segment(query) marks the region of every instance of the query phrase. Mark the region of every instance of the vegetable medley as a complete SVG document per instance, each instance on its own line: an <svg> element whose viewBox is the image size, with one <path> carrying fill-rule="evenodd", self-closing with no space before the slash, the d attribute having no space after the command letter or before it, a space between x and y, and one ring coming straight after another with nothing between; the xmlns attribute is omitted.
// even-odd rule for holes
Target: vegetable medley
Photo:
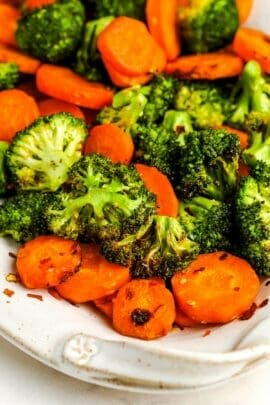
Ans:
<svg viewBox="0 0 270 405"><path fill-rule="evenodd" d="M0 207L0 234L20 243L16 259L17 271L24 286L30 289L55 289L59 295L73 303L92 303L111 320L113 327L121 334L142 339L154 339L168 334L174 325L193 327L208 324L222 324L241 317L253 305L260 287L259 275L270 277L270 36L253 29L242 27L252 8L252 0L40 0L10 1L0 0L0 192L4 202Z"/></svg>

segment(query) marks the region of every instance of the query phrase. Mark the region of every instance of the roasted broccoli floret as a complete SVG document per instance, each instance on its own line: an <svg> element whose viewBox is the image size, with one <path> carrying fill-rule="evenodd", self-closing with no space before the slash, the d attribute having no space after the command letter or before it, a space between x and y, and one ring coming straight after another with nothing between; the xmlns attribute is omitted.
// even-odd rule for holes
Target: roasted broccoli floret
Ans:
<svg viewBox="0 0 270 405"><path fill-rule="evenodd" d="M73 56L81 42L85 17L85 10L80 0L59 0L54 3L41 8L26 12L19 21L16 33L16 42L21 49L31 55L45 62L54 63L58 63L69 60Z"/></svg>
<svg viewBox="0 0 270 405"><path fill-rule="evenodd" d="M144 19L145 13L145 4L146 0L97 0L85 0L90 6L91 14L96 18L100 18L105 17L109 15L118 16L126 16L138 19Z"/></svg>
<svg viewBox="0 0 270 405"><path fill-rule="evenodd" d="M185 7L180 7L178 13L181 32L181 37L185 51L188 53L200 53L207 52L222 48L231 43L232 40L239 26L239 20L237 6L235 0L191 0L189 5Z"/></svg>
<svg viewBox="0 0 270 405"><path fill-rule="evenodd" d="M201 253L207 253L215 251L229 250L231 246L232 226L232 213L230 204L199 196L188 200L181 201L179 215L181 221L186 231L189 238L199 244Z"/></svg>
<svg viewBox="0 0 270 405"><path fill-rule="evenodd" d="M179 90L178 91L175 100L175 109L180 110L187 111L190 115L194 126L198 128L221 126L230 114L232 109L230 100L229 100L231 88L230 83L218 83L203 81L180 81L178 85Z"/></svg>
<svg viewBox="0 0 270 405"><path fill-rule="evenodd" d="M75 69L76 72L82 75L89 80L95 81L99 81L104 80L104 77L106 77L106 70L104 66L99 52L97 48L97 39L100 33L113 21L114 17L108 16L96 20L90 21L85 25L84 37L79 50L78 50L76 58Z"/></svg>
<svg viewBox="0 0 270 405"><path fill-rule="evenodd" d="M266 77L264 77L260 66L256 61L249 61L245 66L243 71L235 88L232 93L230 101L234 106L234 110L228 122L235 126L242 126L244 122L250 113L256 112L270 114L270 83Z"/></svg>
<svg viewBox="0 0 270 405"><path fill-rule="evenodd" d="M30 192L21 192L20 194L7 198L0 207L0 236L8 236L14 239L15 241L20 243L28 241L40 235L47 234L48 230L46 221L43 214L53 195L52 193Z"/></svg>
<svg viewBox="0 0 270 405"><path fill-rule="evenodd" d="M238 237L239 245L239 251L240 255L250 262L250 263L260 275L270 275L270 177L269 172L256 168L252 173L252 175L245 178L241 181L239 190L236 197L235 208L235 213Z"/></svg>
<svg viewBox="0 0 270 405"><path fill-rule="evenodd" d="M81 158L69 171L67 180L62 191L58 192L54 201L47 210L47 216L50 230L57 235L75 239L98 242L107 239L119 239L123 232L135 232L155 211L155 198L153 194L147 191L135 168L126 165L114 164L108 159L95 153Z"/></svg>
<svg viewBox="0 0 270 405"><path fill-rule="evenodd" d="M154 215L141 227L137 233L126 235L122 240L116 241L108 240L101 244L101 252L107 260L123 265L131 265L131 273L134 278L148 278L156 276L169 281L175 272L184 268L196 257L199 251L199 246L188 238L183 227L176 218Z"/></svg>
<svg viewBox="0 0 270 405"><path fill-rule="evenodd" d="M17 133L6 155L7 166L13 181L19 189L28 190L32 190L55 191L67 180L67 173L71 166L81 157L83 144L87 136L87 127L84 121L74 117L68 113L59 113L53 115L42 117L38 119L28 127Z"/></svg>
<svg viewBox="0 0 270 405"><path fill-rule="evenodd" d="M0 90L9 89L14 88L16 85L19 79L19 68L17 64L15 63L0 63Z"/></svg>
<svg viewBox="0 0 270 405"><path fill-rule="evenodd" d="M4 195L6 191L7 185L6 171L5 158L7 151L9 147L9 143L4 141L0 141L0 196Z"/></svg>
<svg viewBox="0 0 270 405"><path fill-rule="evenodd" d="M209 129L211 128L195 132L182 134L178 139L179 146L176 163L177 167L177 175L175 178L175 185L181 197L187 199L197 196L203 196L212 199L223 201L233 195L237 187L238 173L238 167L240 152L240 145L237 136L222 129Z"/></svg>

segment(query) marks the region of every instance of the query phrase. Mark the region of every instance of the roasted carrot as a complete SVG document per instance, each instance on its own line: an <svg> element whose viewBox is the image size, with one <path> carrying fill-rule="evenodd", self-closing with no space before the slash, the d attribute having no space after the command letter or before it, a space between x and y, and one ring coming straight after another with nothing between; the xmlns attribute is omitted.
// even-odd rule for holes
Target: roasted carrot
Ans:
<svg viewBox="0 0 270 405"><path fill-rule="evenodd" d="M59 99L82 107L98 110L111 103L113 96L113 91L100 83L93 82L89 82L73 72L71 69L54 65L43 64L38 70L36 78L38 90L51 97Z"/></svg>
<svg viewBox="0 0 270 405"><path fill-rule="evenodd" d="M209 53L183 56L179 58L174 62L167 64L165 72L169 74L178 74L180 78L191 79L198 79L213 80L237 76L241 74L243 67L243 62L241 58L230 53L222 52Z"/></svg>
<svg viewBox="0 0 270 405"><path fill-rule="evenodd" d="M26 0L25 3L26 7L29 9L40 8L46 5L52 4L57 0Z"/></svg>
<svg viewBox="0 0 270 405"><path fill-rule="evenodd" d="M250 167L245 164L241 159L239 163L238 173L240 177L245 177L249 175L250 173Z"/></svg>
<svg viewBox="0 0 270 405"><path fill-rule="evenodd" d="M153 42L145 24L138 20L123 16L114 19L102 32L99 36L97 42L97 46L103 59L110 63L115 70L128 76L136 76L148 73L152 62L153 54Z"/></svg>
<svg viewBox="0 0 270 405"><path fill-rule="evenodd" d="M124 335L134 337L141 339L149 340L164 336L169 333L175 320L175 306L172 294L165 286L155 280L141 280L133 280L122 287L118 292L113 304L113 326L118 332Z"/></svg>
<svg viewBox="0 0 270 405"><path fill-rule="evenodd" d="M21 90L28 94L28 95L32 97L38 102L42 100L46 99L46 96L38 91L34 78L29 80L24 81L17 86L17 89Z"/></svg>
<svg viewBox="0 0 270 405"><path fill-rule="evenodd" d="M17 64L18 64L20 72L28 74L35 74L41 62L17 50L8 47L3 45L0 45L0 62L13 62Z"/></svg>
<svg viewBox="0 0 270 405"><path fill-rule="evenodd" d="M180 46L179 31L177 24L177 0L147 0L146 7L146 11L147 23L151 33L165 52L167 57L167 60L172 61L176 59L179 55L181 50Z"/></svg>
<svg viewBox="0 0 270 405"><path fill-rule="evenodd" d="M258 293L260 285L259 279L255 272L248 262L240 258L224 252L214 252L216 253L202 254L183 271L175 274L172 279L172 283L173 293L178 306L189 317L200 323L225 323L237 318L251 306Z"/></svg>
<svg viewBox="0 0 270 405"><path fill-rule="evenodd" d="M14 89L9 90L0 91L0 140L11 141L11 140L17 132L23 129L30 124L39 117L39 112L38 107L34 99L24 92L20 90Z"/></svg>
<svg viewBox="0 0 270 405"><path fill-rule="evenodd" d="M179 326L180 328L183 327L195 327L200 325L200 323L187 316L178 306L177 304L176 306L176 313L175 324Z"/></svg>
<svg viewBox="0 0 270 405"><path fill-rule="evenodd" d="M243 131L233 128L230 127L225 125L221 125L223 126L218 126L217 128L225 129L230 133L234 134L238 137L240 144L241 149L243 150L247 148L249 143L249 137L247 133Z"/></svg>
<svg viewBox="0 0 270 405"><path fill-rule="evenodd" d="M19 10L12 6L7 4L0 4L0 43L7 45L15 46L16 45L15 34L17 27L17 23L19 19L21 14L20 14Z"/></svg>
<svg viewBox="0 0 270 405"><path fill-rule="evenodd" d="M239 20L241 24L245 22L249 16L251 12L253 5L253 0L236 0L238 10L239 14Z"/></svg>
<svg viewBox="0 0 270 405"><path fill-rule="evenodd" d="M110 263L101 256L98 246L93 244L89 245L81 245L82 257L82 261L78 272L67 280L56 287L59 294L64 298L74 303L82 303L95 300L97 299L113 293L130 280L130 275L129 268Z"/></svg>
<svg viewBox="0 0 270 405"><path fill-rule="evenodd" d="M81 250L79 245L74 241L64 239L53 235L47 236L40 236L28 242L20 248L17 255L16 264L17 270L24 286L31 289L38 288L47 288L56 286L61 282L69 277L77 271L78 271L81 261Z"/></svg>
<svg viewBox="0 0 270 405"><path fill-rule="evenodd" d="M162 47L158 44L154 37L152 37L151 40L153 43L153 56L151 65L149 71L151 73L157 74L163 72L166 66L167 60L166 54Z"/></svg>
<svg viewBox="0 0 270 405"><path fill-rule="evenodd" d="M160 215L175 217L179 216L178 215L179 207L179 202L177 198L173 188L167 176L160 172L157 168L148 166L143 164L134 164L137 170L147 189L155 194L157 198L157 213Z"/></svg>
<svg viewBox="0 0 270 405"><path fill-rule="evenodd" d="M96 153L100 154L111 159L115 163L119 163L128 164L131 162L134 152L134 144L131 136L116 125L114 124L101 124L103 125L98 125L90 129L89 136L86 142L84 152L85 154Z"/></svg>
<svg viewBox="0 0 270 405"><path fill-rule="evenodd" d="M94 305L105 315L110 319L112 319L113 315L113 301L117 294L117 291L112 294L98 299L94 300Z"/></svg>
<svg viewBox="0 0 270 405"><path fill-rule="evenodd" d="M185 7L190 5L190 0L177 0L177 6L180 7Z"/></svg>
<svg viewBox="0 0 270 405"><path fill-rule="evenodd" d="M234 39L233 44L233 49L235 53L241 57L244 61L255 60L261 65L262 70L266 73L270 74L270 36L260 31L251 28L241 27L237 32Z"/></svg>
<svg viewBox="0 0 270 405"><path fill-rule="evenodd" d="M67 112L78 118L83 119L84 119L84 115L80 108L73 104L63 101L51 98L51 99L42 100L38 105L40 111L40 115L42 116L54 114L62 112Z"/></svg>

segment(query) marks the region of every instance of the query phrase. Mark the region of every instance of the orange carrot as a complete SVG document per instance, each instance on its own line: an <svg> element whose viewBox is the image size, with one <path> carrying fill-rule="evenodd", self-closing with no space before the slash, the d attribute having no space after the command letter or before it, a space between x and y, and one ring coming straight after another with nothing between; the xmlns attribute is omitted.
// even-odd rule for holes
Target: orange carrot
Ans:
<svg viewBox="0 0 270 405"><path fill-rule="evenodd" d="M0 62L13 62L17 64L18 64L20 72L28 74L35 74L41 62L17 50L7 47L3 45L0 45Z"/></svg>
<svg viewBox="0 0 270 405"><path fill-rule="evenodd" d="M180 328L183 327L195 327L201 324L197 322L189 317L176 305L176 315L175 324L179 326Z"/></svg>
<svg viewBox="0 0 270 405"><path fill-rule="evenodd" d="M45 99L46 97L46 96L38 91L34 78L26 81L24 81L17 86L17 89L19 89L23 91L33 98L38 102Z"/></svg>
<svg viewBox="0 0 270 405"><path fill-rule="evenodd" d="M164 285L154 280L141 280L133 280L122 287L118 292L113 304L113 324L115 329L120 333L124 335L147 340L154 339L165 335L169 333L175 320L175 306L172 294Z"/></svg>
<svg viewBox="0 0 270 405"><path fill-rule="evenodd" d="M117 292L115 292L112 294L107 296L94 300L94 305L105 315L110 319L114 318L113 317L113 301L117 294Z"/></svg>
<svg viewBox="0 0 270 405"><path fill-rule="evenodd" d="M218 126L217 128L225 129L230 133L234 134L238 137L240 144L241 149L243 150L247 148L249 143L249 137L247 133L243 131L233 128L230 127L225 125L221 125L223 126Z"/></svg>
<svg viewBox="0 0 270 405"><path fill-rule="evenodd" d="M79 271L67 280L56 287L59 294L64 298L74 303L82 303L95 300L97 299L113 293L130 280L130 275L129 268L110 263L101 256L98 246L93 244L89 245L81 245L82 256L82 260Z"/></svg>
<svg viewBox="0 0 270 405"><path fill-rule="evenodd" d="M165 69L165 72L169 74L176 74L182 78L189 79L198 79L213 80L237 76L241 74L243 67L243 63L241 58L232 54L224 52L215 52L209 53L183 56L179 58L174 62L168 64Z"/></svg>
<svg viewBox="0 0 270 405"><path fill-rule="evenodd" d="M160 172L157 168L148 166L143 164L134 164L137 170L147 189L155 194L157 198L157 214L165 216L177 217L179 209L179 202L176 196L173 188L167 176Z"/></svg>
<svg viewBox="0 0 270 405"><path fill-rule="evenodd" d="M17 27L17 23L20 17L20 12L14 7L10 5L6 4L0 4L0 43L7 45L15 46L16 44L15 38L15 34Z"/></svg>
<svg viewBox="0 0 270 405"><path fill-rule="evenodd" d="M72 70L64 67L53 65L44 64L38 69L36 78L38 90L50 96L82 107L98 110L107 105L111 104L113 96L113 91L100 83L93 82L89 82L73 72Z"/></svg>
<svg viewBox="0 0 270 405"><path fill-rule="evenodd" d="M169 61L175 60L180 53L180 49L179 30L177 24L177 0L147 0L146 7L146 12L147 22L151 33L165 52Z"/></svg>
<svg viewBox="0 0 270 405"><path fill-rule="evenodd" d="M9 90L0 91L0 140L10 141L16 133L32 123L36 119L39 117L39 112L38 107L34 99L24 92L20 90L14 89Z"/></svg>
<svg viewBox="0 0 270 405"><path fill-rule="evenodd" d="M40 102L39 102L38 106L40 111L40 115L42 116L54 114L62 112L67 112L80 119L84 119L84 115L80 108L73 104L63 101L55 99L51 98L53 99L47 99Z"/></svg>
<svg viewBox="0 0 270 405"><path fill-rule="evenodd" d="M249 16L251 12L253 5L253 0L236 0L238 10L239 14L239 19L241 24L245 22Z"/></svg>
<svg viewBox="0 0 270 405"><path fill-rule="evenodd" d="M216 253L202 254L183 271L175 274L172 279L172 283L173 293L178 306L187 316L200 323L225 323L237 318L244 312L248 310L258 294L260 286L260 282L258 277L248 262L240 258L224 252L214 252Z"/></svg>
<svg viewBox="0 0 270 405"><path fill-rule="evenodd" d="M131 162L134 152L134 144L131 136L125 132L115 124L101 124L103 125L98 125L92 128L89 133L89 136L86 142L84 152L85 154L96 153L100 154L111 159L115 163L119 163L128 164Z"/></svg>
<svg viewBox="0 0 270 405"><path fill-rule="evenodd" d="M261 65L262 70L266 73L270 74L270 36L264 33L254 29L241 27L237 32L234 39L233 45L233 49L235 53L241 57L244 61L255 60Z"/></svg>
<svg viewBox="0 0 270 405"><path fill-rule="evenodd" d="M40 8L46 5L52 4L57 0L26 0L25 4L28 9Z"/></svg>
<svg viewBox="0 0 270 405"><path fill-rule="evenodd" d="M81 261L81 250L79 245L74 241L64 239L53 235L41 236L34 239L27 243L19 249L17 256L16 263L17 270L22 281L25 287L33 289L36 288L45 288L54 287L77 271L78 271Z"/></svg>
<svg viewBox="0 0 270 405"><path fill-rule="evenodd" d="M134 76L143 75L149 72L153 57L153 43L151 40L151 36L147 29L146 25L142 22L128 17L122 16L114 19L102 32L99 36L97 42L97 46L101 54L102 58L109 62L114 69L128 76Z"/></svg>
<svg viewBox="0 0 270 405"><path fill-rule="evenodd" d="M245 177L249 175L250 173L250 167L245 164L241 159L239 163L238 173L240 177Z"/></svg>

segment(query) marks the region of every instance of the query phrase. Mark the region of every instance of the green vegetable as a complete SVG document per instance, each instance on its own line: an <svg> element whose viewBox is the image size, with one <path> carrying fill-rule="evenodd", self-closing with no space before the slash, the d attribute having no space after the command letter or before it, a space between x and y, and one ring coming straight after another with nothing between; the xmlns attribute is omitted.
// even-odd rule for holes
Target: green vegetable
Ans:
<svg viewBox="0 0 270 405"><path fill-rule="evenodd" d="M0 90L10 89L15 87L19 79L19 68L17 64L13 63L0 63Z"/></svg>
<svg viewBox="0 0 270 405"><path fill-rule="evenodd" d="M4 193L5 194L7 186L7 176L6 171L5 158L7 151L9 147L9 143L4 141L0 141L0 195L1 197Z"/></svg>
<svg viewBox="0 0 270 405"><path fill-rule="evenodd" d="M85 15L85 11L82 3L78 0L58 0L57 2L32 11L27 11L19 21L16 33L16 42L21 49L32 56L37 58L45 62L54 63L59 63L68 61L76 52L82 38Z"/></svg>
<svg viewBox="0 0 270 405"><path fill-rule="evenodd" d="M145 13L145 4L146 0L86 0L86 4L90 5L89 9L91 10L92 15L96 18L100 18L105 17L109 15L118 16L126 16L138 19L144 19Z"/></svg>
<svg viewBox="0 0 270 405"><path fill-rule="evenodd" d="M83 144L88 134L85 122L75 117L68 113L59 113L54 115L38 118L33 124L16 134L6 156L7 165L13 181L19 189L28 190L55 191L67 180L67 173L71 166L81 157Z"/></svg>

